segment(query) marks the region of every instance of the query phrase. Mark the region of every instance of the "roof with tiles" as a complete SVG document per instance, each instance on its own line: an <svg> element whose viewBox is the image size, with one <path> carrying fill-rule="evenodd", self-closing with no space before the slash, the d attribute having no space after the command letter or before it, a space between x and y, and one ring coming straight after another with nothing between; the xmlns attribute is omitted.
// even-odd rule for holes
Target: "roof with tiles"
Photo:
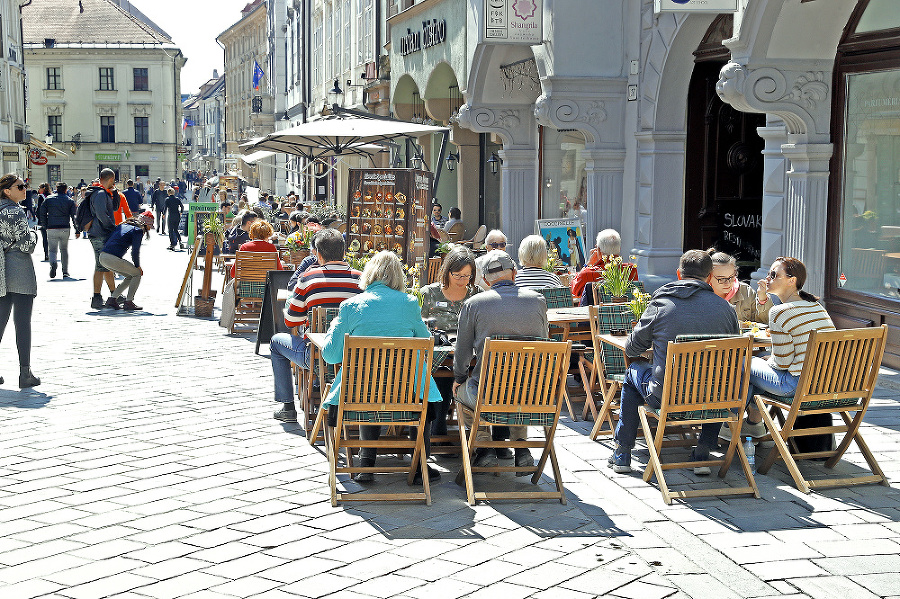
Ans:
<svg viewBox="0 0 900 599"><path fill-rule="evenodd" d="M172 40L157 27L153 26L130 14L109 0L41 0L22 8L24 43L44 43L45 39L52 39L58 44L84 43L93 45L100 44L135 44L172 45Z"/></svg>

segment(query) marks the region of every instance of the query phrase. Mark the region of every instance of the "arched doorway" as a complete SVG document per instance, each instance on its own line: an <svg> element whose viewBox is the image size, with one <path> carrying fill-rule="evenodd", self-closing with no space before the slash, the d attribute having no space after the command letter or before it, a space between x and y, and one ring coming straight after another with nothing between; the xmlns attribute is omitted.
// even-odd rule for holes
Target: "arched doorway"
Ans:
<svg viewBox="0 0 900 599"><path fill-rule="evenodd" d="M746 279L760 264L763 179L763 162L761 153L765 144L757 132L757 127L765 126L765 115L740 112L720 99L716 91L720 70L728 62L729 52L721 43L732 36L733 16L721 15L714 20L694 54L695 62L688 93L683 250L714 247L737 257L740 278Z"/></svg>

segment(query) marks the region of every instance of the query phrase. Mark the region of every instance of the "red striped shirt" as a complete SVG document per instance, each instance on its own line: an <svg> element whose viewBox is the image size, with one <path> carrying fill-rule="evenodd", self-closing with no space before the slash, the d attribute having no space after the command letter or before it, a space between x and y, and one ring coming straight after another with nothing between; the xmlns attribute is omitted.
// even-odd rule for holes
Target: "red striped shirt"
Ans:
<svg viewBox="0 0 900 599"><path fill-rule="evenodd" d="M292 296L286 303L284 311L285 324L289 327L307 327L309 310L317 306L336 307L344 300L354 296L361 292L358 283L361 273L352 269L345 263L330 263L320 267L308 270L299 279Z"/></svg>

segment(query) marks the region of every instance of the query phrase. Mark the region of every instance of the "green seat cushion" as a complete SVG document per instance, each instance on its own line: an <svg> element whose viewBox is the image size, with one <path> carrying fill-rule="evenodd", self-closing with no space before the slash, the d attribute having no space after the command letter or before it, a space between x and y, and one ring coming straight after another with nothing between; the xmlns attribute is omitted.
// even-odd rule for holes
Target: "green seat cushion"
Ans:
<svg viewBox="0 0 900 599"><path fill-rule="evenodd" d="M680 421L698 420L718 418L725 418L732 414L729 409L716 409L714 410L699 410L680 412L670 412L667 416L667 420L671 421L675 420ZM649 408L655 415L660 416L661 409Z"/></svg>
<svg viewBox="0 0 900 599"><path fill-rule="evenodd" d="M343 411L343 421L349 423L399 423L418 422L419 416L418 412L408 411L388 411L373 410L369 411Z"/></svg>
<svg viewBox="0 0 900 599"><path fill-rule="evenodd" d="M615 374L611 375L607 375L606 379L622 383L624 383L625 379L625 375L623 374Z"/></svg>
<svg viewBox="0 0 900 599"><path fill-rule="evenodd" d="M845 398L841 399L815 400L801 403L801 410L808 409L822 409L846 407L859 404L860 398ZM794 400L794 396L774 396L762 394L757 394L769 399L785 403L791 405Z"/></svg>
<svg viewBox="0 0 900 599"><path fill-rule="evenodd" d="M236 290L236 296L245 299L254 298L263 298L266 284L264 281L240 281Z"/></svg>
<svg viewBox="0 0 900 599"><path fill-rule="evenodd" d="M488 423L501 425L524 426L552 426L555 419L555 414L551 413L528 413L506 412L482 412L481 417Z"/></svg>

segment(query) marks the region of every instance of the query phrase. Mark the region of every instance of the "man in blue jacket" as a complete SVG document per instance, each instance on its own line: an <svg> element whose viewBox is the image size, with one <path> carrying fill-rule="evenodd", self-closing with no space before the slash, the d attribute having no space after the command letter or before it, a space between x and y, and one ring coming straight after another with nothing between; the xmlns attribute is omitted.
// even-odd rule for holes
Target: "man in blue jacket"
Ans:
<svg viewBox="0 0 900 599"><path fill-rule="evenodd" d="M134 216L140 213L140 206L142 202L141 192L136 189L133 181L130 178L126 183L127 189L123 192L129 207L129 209Z"/></svg>
<svg viewBox="0 0 900 599"><path fill-rule="evenodd" d="M662 286L655 293L637 325L627 339L625 355L635 360L627 369L622 390L620 417L615 433L617 448L607 463L617 473L631 472L631 450L634 446L638 428L638 407L645 402L653 408L660 408L668 341L674 341L678 335L702 334L739 334L739 325L735 311L730 304L715 294L710 284L712 276L712 261L708 253L700 250L689 250L681 257L678 272L681 279ZM708 461L710 449L716 446L720 423L704 424L697 445L692 452L691 461ZM653 352L652 363L637 359L650 348ZM709 467L702 466L694 469L696 474L710 474Z"/></svg>
<svg viewBox="0 0 900 599"><path fill-rule="evenodd" d="M61 252L63 278L69 278L68 259L68 243L70 231L69 227L70 223L75 224L76 204L67 194L67 185L60 182L57 186L57 193L49 196L43 201L39 210L38 219L46 229L49 248L50 277L55 278L57 274L57 254ZM81 235L76 226L76 239Z"/></svg>

